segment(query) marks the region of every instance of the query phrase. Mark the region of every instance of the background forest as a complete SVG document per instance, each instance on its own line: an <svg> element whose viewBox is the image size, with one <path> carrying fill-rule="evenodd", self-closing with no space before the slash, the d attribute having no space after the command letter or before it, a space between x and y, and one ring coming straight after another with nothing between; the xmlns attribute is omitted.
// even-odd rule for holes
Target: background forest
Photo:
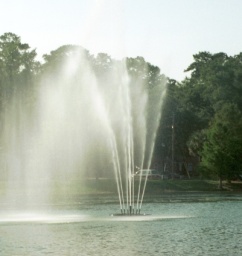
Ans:
<svg viewBox="0 0 242 256"><path fill-rule="evenodd" d="M182 81L177 81L162 74L159 68L145 61L143 57L129 58L125 59L128 73L132 81L142 80L150 89L166 79L167 83L166 95L162 108L162 113L155 146L152 166L168 173L173 169L176 173L181 172L187 177L198 176L231 180L237 178L242 171L242 59L242 52L234 56L229 56L225 53L218 53L200 52L193 55L194 61L184 70L189 75ZM63 60L71 57L80 46L66 45L58 48L43 56L43 62L37 61L37 52L26 43L21 42L21 38L13 33L5 33L0 38L0 126L2 131L0 136L1 162L3 162L5 145L4 138L6 133L4 124L5 118L10 112L14 100L20 115L22 106L28 110L27 115L33 114L31 110L36 98L36 93L42 77L47 74L58 72L58 67ZM97 77L102 77L106 71L112 68L112 62L118 62L105 53L100 53L94 56L85 50L86 56L90 61ZM98 166L102 166L101 151L97 153L100 157ZM17 112L13 118L18 118ZM188 168L192 162L192 169Z"/></svg>

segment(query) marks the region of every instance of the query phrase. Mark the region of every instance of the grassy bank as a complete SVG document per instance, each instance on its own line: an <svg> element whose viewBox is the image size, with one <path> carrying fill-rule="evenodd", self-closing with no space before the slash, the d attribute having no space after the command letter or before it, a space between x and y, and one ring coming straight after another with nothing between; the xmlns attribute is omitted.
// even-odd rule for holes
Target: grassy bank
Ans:
<svg viewBox="0 0 242 256"><path fill-rule="evenodd" d="M211 180L148 180L145 192L147 194L160 194L172 192L213 192L220 191L218 188L218 182ZM116 181L109 179L88 179L78 185L74 186L72 184L71 190L76 194L117 194L117 190ZM242 192L242 182L232 182L231 184L227 184L227 182L224 182L224 191ZM138 181L135 181L135 187L138 191Z"/></svg>
<svg viewBox="0 0 242 256"><path fill-rule="evenodd" d="M163 180L161 181L149 181L147 184L146 192L149 193L174 192L206 192L219 191L218 186L218 181L208 180ZM229 184L225 181L223 184L223 190L226 191L241 191L242 193L242 183L233 183Z"/></svg>
<svg viewBox="0 0 242 256"><path fill-rule="evenodd" d="M32 192L38 194L38 188L41 193L47 193L54 198L58 200L64 197L76 197L88 195L116 195L118 194L115 180L111 179L86 179L84 180L79 180L63 182L62 183L53 181L46 186L42 187L41 188L37 181L36 184L32 184L33 189ZM220 191L218 188L218 182L210 180L148 180L145 192L146 195L161 195L165 193L193 192L216 192ZM230 184L224 183L224 192L242 192L242 182L233 182ZM18 186L11 186L11 194L16 196L24 195L25 191L25 184L19 184L18 182ZM5 196L8 190L5 182L0 182L0 196ZM135 187L138 191L138 181L135 181ZM134 193L137 194L137 191ZM141 189L142 192L142 186Z"/></svg>

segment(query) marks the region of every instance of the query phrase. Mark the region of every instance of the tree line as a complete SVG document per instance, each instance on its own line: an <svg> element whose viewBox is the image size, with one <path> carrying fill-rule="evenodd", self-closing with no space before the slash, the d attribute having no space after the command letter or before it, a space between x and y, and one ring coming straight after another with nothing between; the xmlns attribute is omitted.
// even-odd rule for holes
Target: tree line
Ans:
<svg viewBox="0 0 242 256"><path fill-rule="evenodd" d="M198 157L200 161L198 169L200 175L219 178L220 182L224 179L230 180L236 178L242 171L242 97L242 53L234 56L229 56L222 52L213 54L206 52L200 52L197 54L193 55L194 61L185 71L191 74L180 82L170 79L168 84L166 102L162 112L164 117L161 123L161 128L171 125L171 112L175 117L176 141L175 150L181 152L186 156L194 156ZM171 138L161 131L158 138L165 143Z"/></svg>
<svg viewBox="0 0 242 256"><path fill-rule="evenodd" d="M208 52L200 52L192 56L194 60L186 70L188 76L182 81L177 81L162 74L159 68L145 61L144 57L129 58L125 59L128 73L133 83L142 80L150 89L166 79L167 81L167 90L165 99L162 106L162 113L156 141L154 156L162 158L170 158L169 148L171 143L172 125L175 130L175 155L183 154L185 158L192 156L199 158L198 174L208 177L231 180L241 173L242 164L242 52L234 56L229 56L223 52L213 54ZM0 38L0 126L3 130L4 119L10 110L12 102L18 98L18 104L25 104L31 116L31 107L35 100L40 78L45 74L59 72L59 64L64 60L72 56L80 46L66 45L60 47L43 56L43 63L37 61L37 52L26 43L22 43L20 37L13 33L4 33ZM112 68L113 59L105 53L100 53L95 56L91 55L86 49L82 50L90 62L96 74L100 77L108 70ZM5 148L4 141L1 134L1 148Z"/></svg>

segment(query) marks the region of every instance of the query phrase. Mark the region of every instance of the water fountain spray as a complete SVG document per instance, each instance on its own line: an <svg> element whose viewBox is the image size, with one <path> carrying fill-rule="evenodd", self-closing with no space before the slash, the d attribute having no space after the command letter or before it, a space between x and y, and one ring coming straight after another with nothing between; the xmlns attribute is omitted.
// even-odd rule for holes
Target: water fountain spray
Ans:
<svg viewBox="0 0 242 256"><path fill-rule="evenodd" d="M67 47L62 61L48 65L40 80L35 97L36 101L29 111L28 105L21 105L22 102L18 95L9 105L4 121L3 137L4 153L6 157L5 169L9 179L15 181L7 184L6 193L6 200L13 201L15 195L11 191L19 190L23 196L23 201L30 204L34 204L37 197L39 202L47 205L51 197L52 188L56 183L65 184L69 180L74 180L78 177L85 177L84 172L96 158L96 143L101 149L101 158L107 157L111 161L117 187L120 211L124 215L131 215L140 214L147 181L140 178L136 182L135 166L150 168L156 133L159 124L161 107L165 89L165 78L158 72L153 73L150 65L141 58L113 61L104 54L93 58L84 49ZM98 59L104 59L103 63Z"/></svg>

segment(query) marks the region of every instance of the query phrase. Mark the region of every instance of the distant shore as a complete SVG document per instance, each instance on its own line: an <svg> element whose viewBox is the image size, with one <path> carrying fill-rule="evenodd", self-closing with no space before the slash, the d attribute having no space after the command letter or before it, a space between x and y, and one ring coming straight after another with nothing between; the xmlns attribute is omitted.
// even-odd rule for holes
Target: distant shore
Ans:
<svg viewBox="0 0 242 256"><path fill-rule="evenodd" d="M236 181L229 183L226 181L223 182L223 190L219 189L219 185L218 181L210 180L195 180L191 179L189 180L164 180L156 182L157 181L149 181L147 184L147 192L153 193L152 192L153 190L159 192L157 191L164 192L216 192L220 192L224 191L229 192L242 192L242 182Z"/></svg>
<svg viewBox="0 0 242 256"><path fill-rule="evenodd" d="M223 190L218 189L219 181L207 180L148 180L144 196L144 202L161 203L175 203L206 202L214 202L231 200L236 201L242 201L242 182L233 182L229 185L225 180L223 183ZM81 187L73 196L80 199L82 201L89 200L92 202L101 203L105 202L107 204L116 202L118 198L118 194L116 184L113 180L107 179L87 179L84 186ZM134 188L137 188L138 183L136 183ZM137 198L137 194L135 192L135 198Z"/></svg>
<svg viewBox="0 0 242 256"><path fill-rule="evenodd" d="M173 180L148 180L146 185L145 194L156 195L167 193L186 192L229 192L242 193L242 182L236 181L229 183L225 181L223 183L223 188L221 191L218 187L219 184L218 181L210 180L189 179ZM117 194L117 188L115 180L107 179L99 178L101 179L88 179L83 182L81 186L78 187L76 193L83 194ZM135 189L139 188L138 187L138 180L135 184Z"/></svg>
<svg viewBox="0 0 242 256"><path fill-rule="evenodd" d="M164 197L166 196L179 197L179 195L199 195L199 193L204 194L235 194L242 195L242 181L234 181L230 183L224 181L222 191L218 187L218 181L210 180L189 179L173 180L167 179L169 180L148 180L145 191L145 198ZM66 198L70 198L77 199L84 196L98 196L115 196L115 198L118 194L116 182L114 179L106 178L101 178L97 179L94 178L84 179L69 180L61 182L52 181L45 184L41 184L37 181L30 183L36 193L35 195L39 195L35 188L40 189L41 193L55 200L60 201ZM0 181L0 197L4 197L10 194L14 197L20 197L25 195L26 191L25 183L17 180L11 182L12 184L8 183L11 181ZM135 181L135 197L138 193L138 181ZM141 185L141 191L143 191L143 187Z"/></svg>

